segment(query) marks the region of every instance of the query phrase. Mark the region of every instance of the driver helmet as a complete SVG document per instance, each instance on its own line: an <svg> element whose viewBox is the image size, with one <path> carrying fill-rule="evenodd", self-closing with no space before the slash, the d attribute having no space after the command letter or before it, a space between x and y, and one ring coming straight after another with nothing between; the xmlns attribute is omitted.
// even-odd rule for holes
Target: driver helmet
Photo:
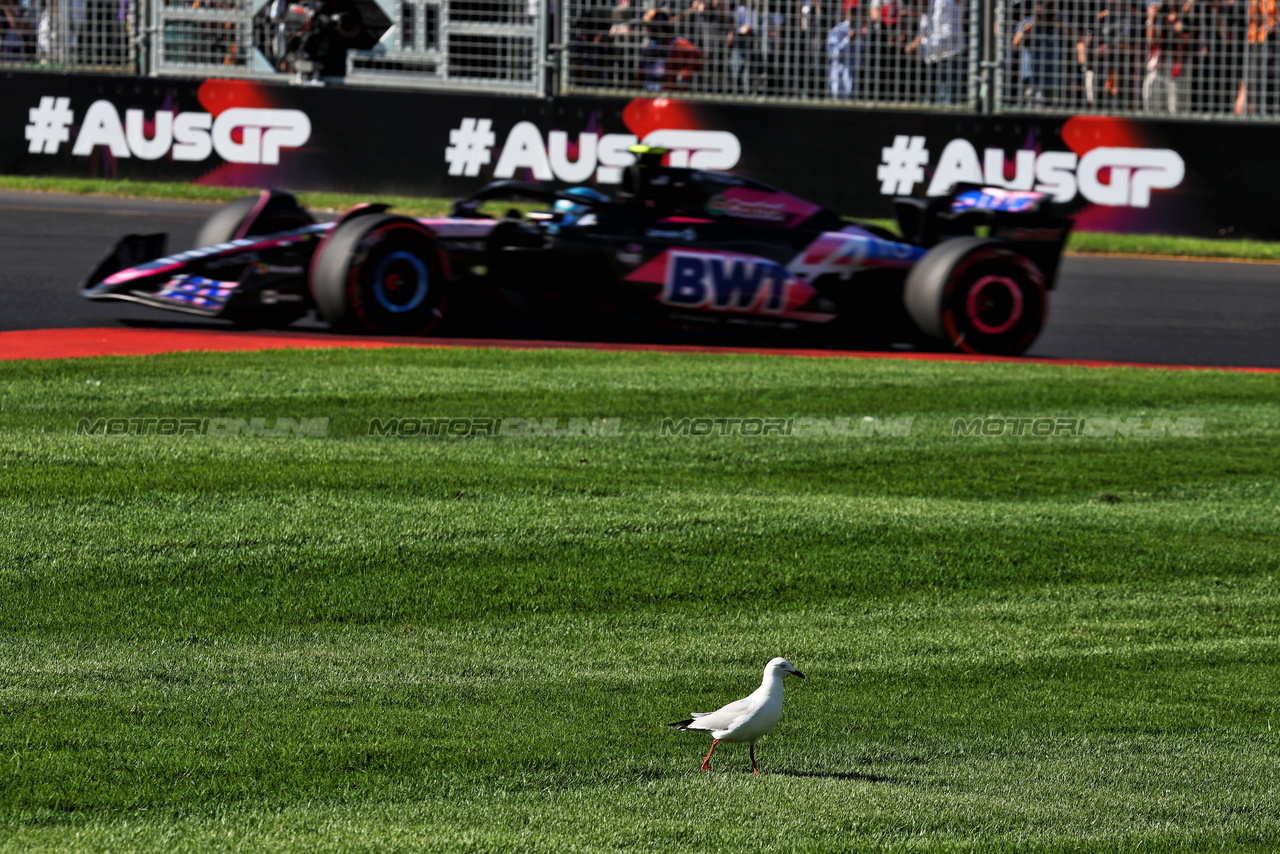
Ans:
<svg viewBox="0 0 1280 854"><path fill-rule="evenodd" d="M609 202L609 197L603 193L588 187L574 187L567 190L566 194L580 198L589 203L583 204L570 199L557 199L553 206L554 210L559 216L559 223L564 224L572 224L592 209L591 203Z"/></svg>

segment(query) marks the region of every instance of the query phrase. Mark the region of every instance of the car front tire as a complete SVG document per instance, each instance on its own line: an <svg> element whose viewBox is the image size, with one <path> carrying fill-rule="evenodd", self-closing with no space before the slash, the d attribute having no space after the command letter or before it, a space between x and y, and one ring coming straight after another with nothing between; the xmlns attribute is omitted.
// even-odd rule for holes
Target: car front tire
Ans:
<svg viewBox="0 0 1280 854"><path fill-rule="evenodd" d="M445 262L433 233L413 218L375 213L341 223L320 246L311 268L312 288L319 316L335 330L394 335L421 335L431 333L444 319L449 303Z"/></svg>
<svg viewBox="0 0 1280 854"><path fill-rule="evenodd" d="M267 190L256 196L245 197L225 205L210 216L204 223L195 240L194 249L221 244L245 237L277 233L303 227L314 223L314 219L289 193L277 190Z"/></svg>

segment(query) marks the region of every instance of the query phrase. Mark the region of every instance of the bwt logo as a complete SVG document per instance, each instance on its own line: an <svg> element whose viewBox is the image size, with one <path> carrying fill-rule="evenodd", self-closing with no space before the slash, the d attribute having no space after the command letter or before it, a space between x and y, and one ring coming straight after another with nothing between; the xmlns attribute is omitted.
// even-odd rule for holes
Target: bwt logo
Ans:
<svg viewBox="0 0 1280 854"><path fill-rule="evenodd" d="M309 117L300 110L232 108L223 111L215 119L210 113L155 111L149 136L145 111L138 109L126 109L123 123L116 106L108 100L97 100L85 113L72 150L73 156L89 156L97 146L106 146L114 157L157 160L169 155L176 161L204 161L214 152L226 162L277 165L282 149L302 147L310 139L312 128ZM40 106L30 110L26 134L30 153L57 154L62 142L67 141L74 116L67 98L42 98Z"/></svg>
<svg viewBox="0 0 1280 854"><path fill-rule="evenodd" d="M981 162L973 144L964 139L952 139L940 155L927 191L930 196L946 195L957 183L974 183L1020 191L1033 190L1052 195L1055 202L1069 202L1079 195L1097 205L1149 208L1152 190L1168 190L1179 186L1185 177L1185 163L1176 150L1120 147L1097 147L1080 156L1073 152L1021 150L1014 152L1014 177L1005 178L1006 153L1001 148L985 148ZM882 160L877 172L883 195L910 195L916 183L925 181L924 168L930 160L924 137L895 136L893 145L882 148Z"/></svg>
<svg viewBox="0 0 1280 854"><path fill-rule="evenodd" d="M576 184L593 180L602 184L621 183L623 169L635 162L635 155L628 150L642 140L632 134L581 133L577 135L575 156L570 159L570 135L564 130L551 130L545 139L539 127L531 122L519 122L509 131L493 170L493 178L512 179L519 169L529 169L536 180ZM670 149L669 162L672 166L714 170L728 170L736 166L741 155L741 144L734 134L724 131L658 129L646 135L642 141L648 145ZM459 126L449 132L449 143L444 153L449 175L478 176L482 166L490 164L497 137L492 128L492 120L483 118L464 118Z"/></svg>
<svg viewBox="0 0 1280 854"><path fill-rule="evenodd" d="M792 280L790 272L783 266L774 262L750 256L718 255L673 251L668 255L668 273L660 301L673 306L753 313L779 314L785 310L787 289Z"/></svg>

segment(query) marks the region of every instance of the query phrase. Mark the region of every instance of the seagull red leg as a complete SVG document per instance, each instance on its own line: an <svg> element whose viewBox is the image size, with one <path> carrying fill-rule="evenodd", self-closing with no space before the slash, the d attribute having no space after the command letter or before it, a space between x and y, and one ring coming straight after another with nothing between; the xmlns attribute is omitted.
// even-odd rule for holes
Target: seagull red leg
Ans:
<svg viewBox="0 0 1280 854"><path fill-rule="evenodd" d="M754 742L750 742L750 756L754 775L758 775L758 771L754 754Z"/></svg>
<svg viewBox="0 0 1280 854"><path fill-rule="evenodd" d="M714 739L711 747L700 769L705 771L710 770L709 761L714 750L720 739Z"/></svg>

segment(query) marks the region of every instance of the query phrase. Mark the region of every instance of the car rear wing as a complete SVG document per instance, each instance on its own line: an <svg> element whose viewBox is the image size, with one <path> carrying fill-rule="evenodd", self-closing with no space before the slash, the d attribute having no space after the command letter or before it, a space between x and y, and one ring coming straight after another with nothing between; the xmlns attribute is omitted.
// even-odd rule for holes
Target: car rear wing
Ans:
<svg viewBox="0 0 1280 854"><path fill-rule="evenodd" d="M1043 209L1052 198L1046 194L1030 191L1012 191L1001 188L959 185L948 195L926 199L898 198L894 201L895 214L903 237L914 245L930 248L948 238L979 235L1008 241L1017 245L1017 251L1032 260L1040 269L1049 288L1053 287L1061 255L1073 224L1070 218L1055 215Z"/></svg>

